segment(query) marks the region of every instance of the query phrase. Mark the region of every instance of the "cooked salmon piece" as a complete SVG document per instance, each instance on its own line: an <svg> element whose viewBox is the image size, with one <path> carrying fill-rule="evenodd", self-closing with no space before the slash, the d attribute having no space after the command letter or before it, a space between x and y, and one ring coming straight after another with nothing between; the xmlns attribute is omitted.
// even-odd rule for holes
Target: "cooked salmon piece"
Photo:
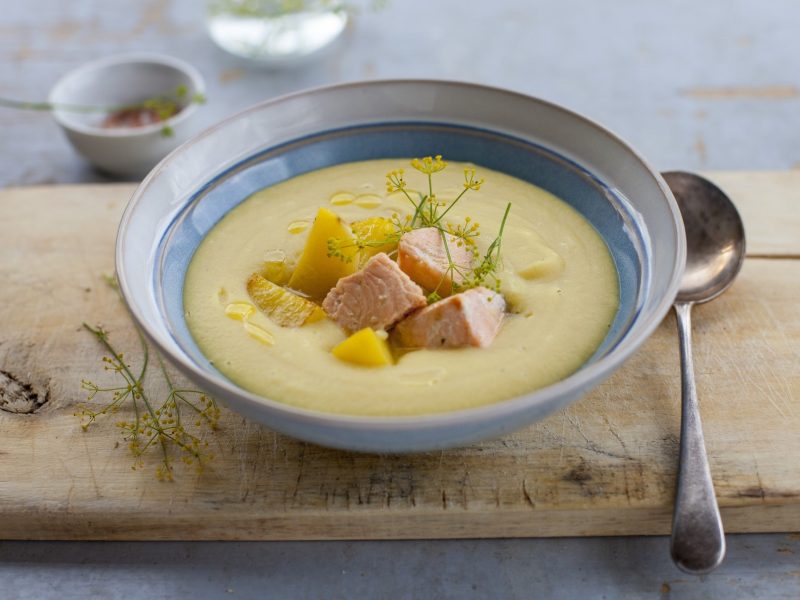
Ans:
<svg viewBox="0 0 800 600"><path fill-rule="evenodd" d="M480 347L488 347L494 340L501 326L506 305L502 295L483 287L477 287L445 298L412 314L397 324L393 332L393 341L401 348L454 348L467 346Z"/></svg>
<svg viewBox="0 0 800 600"><path fill-rule="evenodd" d="M379 253L372 257L360 271L340 279L337 284L326 296L322 305L326 313L343 328L349 332L353 332L369 327L376 329L387 329L414 310L426 306L427 302L422 289L407 276L387 254Z"/></svg>
<svg viewBox="0 0 800 600"><path fill-rule="evenodd" d="M440 229L432 227L415 230L405 233L400 240L398 250L398 266L414 281L429 292L435 291L441 296L447 296L452 293L453 282L460 283L465 279L462 274L470 270L472 262L472 253L462 241L459 246L459 239L446 233L450 257L457 269L448 272L449 261Z"/></svg>

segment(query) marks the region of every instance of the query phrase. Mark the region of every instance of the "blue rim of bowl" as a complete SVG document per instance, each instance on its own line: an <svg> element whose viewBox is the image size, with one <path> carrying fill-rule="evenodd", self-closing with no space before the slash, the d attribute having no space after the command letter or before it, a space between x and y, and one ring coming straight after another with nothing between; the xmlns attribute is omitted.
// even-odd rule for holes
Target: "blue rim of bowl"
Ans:
<svg viewBox="0 0 800 600"><path fill-rule="evenodd" d="M181 145L164 158L145 178L135 191L123 212L117 233L115 259L120 289L124 301L136 324L151 342L188 376L209 387L213 396L218 392L233 396L257 410L266 409L285 414L304 422L388 431L430 429L453 425L467 425L479 422L488 416L513 416L533 404L548 404L554 411L570 402L594 382L605 379L634 353L660 324L674 302L686 262L686 243L684 227L676 200L660 174L623 139L591 119L551 102L502 88L458 81L419 79L395 79L348 83L317 87L264 101L223 120ZM653 309L649 321L639 323L640 329L631 337L629 329L612 352L554 384L526 394L483 406L432 414L393 417L352 415L307 410L251 393L221 377L199 368L196 364L178 355L161 343L158 335L131 305L131 295L124 272L125 232L137 201L152 180L186 148L243 117L273 105L322 92L389 84L445 85L508 95L547 106L591 127L620 144L650 174L666 200L673 216L673 232L677 241L674 256L675 260L666 293Z"/></svg>
<svg viewBox="0 0 800 600"><path fill-rule="evenodd" d="M205 80L197 69L185 61L165 54L144 52L118 54L101 58L84 63L60 77L51 89L48 95L48 102L53 105L53 94L71 78L96 69L118 64L128 64L145 63L168 66L185 74L192 82L194 88L193 93L206 94ZM138 127L103 128L79 123L67 122L63 120L58 109L51 110L53 117L61 127L84 134L107 138L127 138L141 136L155 132L159 132L165 127L172 127L189 117L198 107L196 103L190 102L175 115L163 121Z"/></svg>

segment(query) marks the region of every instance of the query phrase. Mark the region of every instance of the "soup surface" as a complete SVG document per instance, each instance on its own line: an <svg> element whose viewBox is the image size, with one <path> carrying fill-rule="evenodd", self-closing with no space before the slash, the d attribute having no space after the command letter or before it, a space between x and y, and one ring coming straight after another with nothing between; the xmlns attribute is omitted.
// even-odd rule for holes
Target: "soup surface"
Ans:
<svg viewBox="0 0 800 600"><path fill-rule="evenodd" d="M274 400L310 410L358 415L411 415L440 412L494 403L549 385L573 373L594 353L610 329L618 307L619 289L617 272L604 241L582 215L553 195L529 183L495 171L474 167L485 182L478 191L469 191L447 216L460 223L468 216L481 227L478 247L484 251L496 236L508 202L511 207L502 240L501 289L510 311L491 347L415 351L400 356L395 365L381 368L359 367L336 359L330 350L347 336L335 323L327 319L295 328L281 328L257 309L244 321L237 319L236 308L251 303L245 284L251 274L284 260L289 270L300 254L317 210L324 205L349 223L375 216L407 215L414 211L403 194L386 192L385 173L405 166L408 188L428 191L427 176L407 168L409 160L391 159L342 164L301 175L255 193L224 217L208 234L195 253L186 276L184 292L185 319L199 347L217 369L241 387ZM434 191L439 200L452 201L463 188L464 168L474 166L451 162L446 170L434 174Z"/></svg>

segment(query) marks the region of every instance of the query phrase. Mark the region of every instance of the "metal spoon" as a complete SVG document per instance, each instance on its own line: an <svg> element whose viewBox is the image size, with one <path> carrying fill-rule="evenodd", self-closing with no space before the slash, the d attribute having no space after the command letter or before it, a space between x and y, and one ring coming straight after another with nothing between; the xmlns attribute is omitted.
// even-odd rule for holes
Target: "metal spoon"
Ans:
<svg viewBox="0 0 800 600"><path fill-rule="evenodd" d="M720 189L702 177L686 172L666 172L663 176L677 200L685 225L687 240L687 265L674 306L679 330L682 374L682 410L680 456L671 541L671 556L676 565L686 572L700 574L710 572L722 562L725 552L725 538L711 477L701 424L694 374L691 346L691 309L693 305L714 299L729 287L740 270L745 254L745 237L742 221L732 202Z"/></svg>

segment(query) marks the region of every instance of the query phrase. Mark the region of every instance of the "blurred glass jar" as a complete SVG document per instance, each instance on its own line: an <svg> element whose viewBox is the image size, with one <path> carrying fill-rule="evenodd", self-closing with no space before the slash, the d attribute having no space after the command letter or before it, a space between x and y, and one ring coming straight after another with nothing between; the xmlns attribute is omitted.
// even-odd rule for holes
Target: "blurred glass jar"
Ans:
<svg viewBox="0 0 800 600"><path fill-rule="evenodd" d="M334 42L343 32L349 20L349 13L346 3L340 0L207 0L206 5L207 26L212 39L222 49L234 55L273 67L290 66L301 63L319 53Z"/></svg>

